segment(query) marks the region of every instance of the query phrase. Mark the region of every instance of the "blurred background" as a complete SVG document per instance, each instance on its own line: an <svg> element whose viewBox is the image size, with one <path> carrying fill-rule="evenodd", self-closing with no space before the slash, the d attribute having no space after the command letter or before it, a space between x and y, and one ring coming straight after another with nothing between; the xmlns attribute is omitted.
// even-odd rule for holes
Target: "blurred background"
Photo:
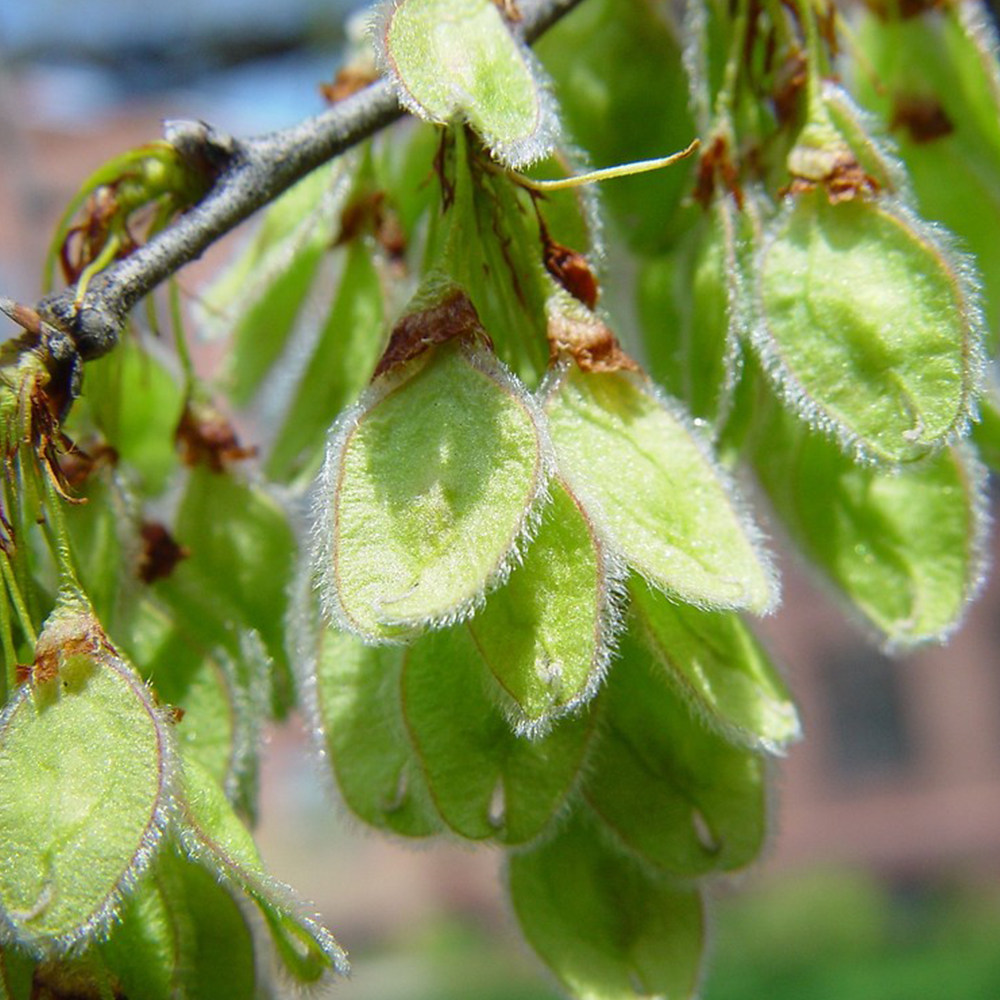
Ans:
<svg viewBox="0 0 1000 1000"><path fill-rule="evenodd" d="M760 628L800 701L806 739L775 765L772 844L763 863L737 881L717 885L711 907L713 945L704 1000L840 1000L996 1000L1000 993L1000 580L986 590L951 643L896 662L881 656L795 561L781 556L785 599L780 613ZM38 296L41 265L53 224L76 187L109 156L158 137L162 118L200 118L234 134L251 134L290 124L325 107L317 85L333 78L344 37L342 22L359 3L341 0L168 0L0 0L0 292L29 303ZM354 978L337 992L347 1000L542 1000L555 997L504 911L496 853L444 844L416 848L365 833L338 807L312 760L300 724L272 732L265 765L258 842L273 872L310 898L353 957ZM227 256L223 245L181 276L191 289Z"/></svg>

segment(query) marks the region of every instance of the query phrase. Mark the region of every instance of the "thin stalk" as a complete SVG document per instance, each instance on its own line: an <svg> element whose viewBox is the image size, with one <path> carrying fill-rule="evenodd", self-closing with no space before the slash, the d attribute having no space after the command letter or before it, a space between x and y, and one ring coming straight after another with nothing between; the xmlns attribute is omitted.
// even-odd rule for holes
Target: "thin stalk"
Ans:
<svg viewBox="0 0 1000 1000"><path fill-rule="evenodd" d="M649 172L670 166L692 155L700 145L700 141L696 138L684 149L668 156L623 164L595 170L569 177L545 180L536 180L519 173L514 174L517 183L524 187L543 193L575 188L612 179Z"/></svg>
<svg viewBox="0 0 1000 1000"><path fill-rule="evenodd" d="M49 546L56 559L60 577L60 589L67 587L82 595L83 590L79 582L72 556L72 550L68 531L62 507L62 501L51 478L46 476L46 495L44 528Z"/></svg>
<svg viewBox="0 0 1000 1000"><path fill-rule="evenodd" d="M169 312L177 356L180 362L184 378L184 391L186 399L191 399L195 389L196 377L193 362L188 345L184 328L180 290L176 280L172 278L168 281L168 296Z"/></svg>
<svg viewBox="0 0 1000 1000"><path fill-rule="evenodd" d="M734 136L733 120L736 106L736 100L749 26L749 0L738 0L735 13L732 20L730 49L725 68L722 85L717 95L715 104L716 132L722 131L731 142Z"/></svg>
<svg viewBox="0 0 1000 1000"><path fill-rule="evenodd" d="M804 32L807 58L807 69L806 90L808 110L808 117L812 120L817 121L824 120L827 116L822 99L822 74L821 67L826 61L821 43L812 0L803 0L799 8Z"/></svg>
<svg viewBox="0 0 1000 1000"><path fill-rule="evenodd" d="M115 260L122 244L120 233L114 232L109 237L96 258L87 265L81 273L76 285L75 304L78 308L83 301L92 278Z"/></svg>
<svg viewBox="0 0 1000 1000"><path fill-rule="evenodd" d="M6 704L9 692L13 691L17 683L16 672L17 656L13 641L13 633L10 615L10 606L5 595L0 595L0 641L2 645L5 665L5 669L0 677L4 684L0 704ZM0 556L6 562L6 556Z"/></svg>
<svg viewBox="0 0 1000 1000"><path fill-rule="evenodd" d="M787 12L783 5L782 0L766 0L765 7L775 34L778 49L789 49L793 46L798 47L800 43L799 37L790 24Z"/></svg>
<svg viewBox="0 0 1000 1000"><path fill-rule="evenodd" d="M3 576L12 603L16 611L20 625L31 645L34 645L37 640L37 634L19 586L10 564L6 558L1 558L0 563L0 572Z"/></svg>
<svg viewBox="0 0 1000 1000"><path fill-rule="evenodd" d="M22 593L26 595L26 603L31 620L38 620L39 614L34 587L32 585L30 568L28 561L30 554L30 533L34 527L34 521L40 508L34 477L29 474L25 467L23 454L18 454L16 482L13 488L17 495L16 502L17 517L13 571Z"/></svg>

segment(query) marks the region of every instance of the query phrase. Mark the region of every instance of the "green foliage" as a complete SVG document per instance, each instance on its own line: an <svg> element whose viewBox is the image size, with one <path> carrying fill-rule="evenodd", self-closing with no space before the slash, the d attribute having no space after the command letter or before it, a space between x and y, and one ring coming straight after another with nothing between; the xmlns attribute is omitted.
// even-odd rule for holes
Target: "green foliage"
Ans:
<svg viewBox="0 0 1000 1000"><path fill-rule="evenodd" d="M595 1000L691 996L700 978L705 886L753 862L766 839L769 761L800 735L794 699L743 615L774 611L779 585L755 518L735 485L752 474L794 543L888 647L911 647L954 631L983 577L985 467L1000 457L1000 414L984 371L998 313L996 241L1000 90L992 37L974 0L919 10L839 10L829 23L818 5L691 0L679 26L660 0L586 0L543 39L540 63L508 29L509 7L486 0L396 0L379 11L376 53L400 100L424 120L375 138L273 201L248 245L198 301L198 332L228 341L226 365L213 381L192 368L181 309L172 311L176 358L134 329L112 355L88 364L76 399L73 364L31 331L0 349L0 439L6 471L0 496L0 691L0 992L11 995L253 998L276 995L263 954L290 985L311 986L347 970L334 938L266 871L253 843L260 732L296 708L306 712L345 806L364 823L396 836L490 842L505 853L512 910L528 941L570 996ZM209 183L168 143L121 156L86 183L74 209L102 191L118 206L107 226L65 219L57 244L88 234L78 274L84 284L121 252L133 211L153 208L148 234L161 229ZM565 185L583 160L604 167L685 147L697 131L702 150L683 166L608 182L606 229L594 193ZM641 333L612 316L634 297ZM832 42L846 17L859 25L840 55ZM255 445L241 446L228 413L235 406Z"/></svg>
<svg viewBox="0 0 1000 1000"><path fill-rule="evenodd" d="M697 956L704 938L701 900L697 890L662 880L609 846L596 832L578 820L543 845L511 858L509 876L512 903L526 937L571 995L615 999L637 996L682 997L692 995L698 976Z"/></svg>
<svg viewBox="0 0 1000 1000"><path fill-rule="evenodd" d="M401 103L425 120L442 123L459 119L470 123L497 159L514 168L542 158L551 151L555 123L536 67L532 66L529 55L506 28L497 6L490 0L387 0L379 12L382 23L376 38L383 69L396 87Z"/></svg>
<svg viewBox="0 0 1000 1000"><path fill-rule="evenodd" d="M583 788L584 800L628 851L658 872L684 878L742 867L755 857L761 846L765 827L764 763L759 755L733 746L701 724L670 688L666 677L630 639L625 640L598 708L599 733Z"/></svg>
<svg viewBox="0 0 1000 1000"><path fill-rule="evenodd" d="M777 751L800 735L794 702L779 673L756 638L738 615L730 612L709 612L674 602L639 578L631 579L629 589L633 610L645 641L667 677L701 720L734 743Z"/></svg>
<svg viewBox="0 0 1000 1000"><path fill-rule="evenodd" d="M0 904L9 933L38 955L65 950L107 926L121 893L133 885L149 863L165 823L176 757L164 721L135 671L109 650L97 624L78 601L69 601L54 610L36 644L35 684L21 686L0 717L0 849L5 859L0 890Z"/></svg>
<svg viewBox="0 0 1000 1000"><path fill-rule="evenodd" d="M320 526L313 558L323 578L328 615L343 627L371 641L407 638L425 627L466 617L480 600L485 589L505 574L512 552L527 525L529 511L544 486L547 471L545 447L531 403L514 381L484 352L448 345L431 351L376 380L356 409L347 410L331 431L318 512Z"/></svg>
<svg viewBox="0 0 1000 1000"><path fill-rule="evenodd" d="M637 572L675 598L701 607L746 608L762 614L772 607L775 595L769 566L756 548L756 533L743 516L732 486L714 466L707 448L676 409L663 401L639 381L621 373L586 373L572 367L553 382L546 396L545 407L560 469L592 509L592 514L614 548Z"/></svg>
<svg viewBox="0 0 1000 1000"><path fill-rule="evenodd" d="M447 826L463 837L474 840L492 837L509 844L529 843L544 831L563 805L579 776L593 724L585 717L575 718L535 741L516 737L484 690L482 669L469 631L461 628L432 633L413 645L405 657L401 689L402 708L408 734L436 809ZM459 727L449 723L456 715L463 720Z"/></svg>
<svg viewBox="0 0 1000 1000"><path fill-rule="evenodd" d="M551 500L544 510L537 534L521 563L513 569L507 585L495 592L469 626L476 645L509 700L515 725L528 731L544 729L549 721L589 699L605 667L615 622L614 573L607 553L586 510L563 482L554 477L550 484Z"/></svg>
<svg viewBox="0 0 1000 1000"><path fill-rule="evenodd" d="M758 474L779 516L811 559L894 647L908 647L946 634L954 628L982 579L985 524L984 472L972 451L965 447L944 448L921 464L896 471L852 464L831 442L792 421L775 406L770 423L764 424L754 458Z"/></svg>
<svg viewBox="0 0 1000 1000"><path fill-rule="evenodd" d="M823 191L813 191L797 197L771 228L760 256L760 354L779 387L806 419L835 432L846 446L890 462L911 462L946 442L966 419L979 370L977 318L963 287L960 268L913 219L879 201L852 200L831 204ZM798 335L805 326L812 332L808 339Z"/></svg>

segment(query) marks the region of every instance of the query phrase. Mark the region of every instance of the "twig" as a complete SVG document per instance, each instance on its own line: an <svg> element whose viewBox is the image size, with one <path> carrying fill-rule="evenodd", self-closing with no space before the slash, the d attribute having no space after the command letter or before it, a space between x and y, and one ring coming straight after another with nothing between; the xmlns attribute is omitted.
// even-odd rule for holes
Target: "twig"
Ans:
<svg viewBox="0 0 1000 1000"><path fill-rule="evenodd" d="M114 348L129 311L140 299L257 210L266 205L307 174L401 117L403 112L389 83L382 79L318 115L285 130L241 141L218 133L203 123L185 122L168 125L168 136L175 145L185 143L220 166L218 176L205 197L142 247L94 277L79 303L75 285L47 297L36 306L43 321L69 335L83 361L99 357ZM518 0L520 19L514 28L529 44L581 0Z"/></svg>

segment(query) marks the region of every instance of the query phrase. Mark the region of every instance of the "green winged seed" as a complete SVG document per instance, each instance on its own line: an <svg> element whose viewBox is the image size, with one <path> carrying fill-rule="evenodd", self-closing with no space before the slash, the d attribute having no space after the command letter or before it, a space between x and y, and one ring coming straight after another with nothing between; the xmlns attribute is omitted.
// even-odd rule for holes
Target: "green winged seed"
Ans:
<svg viewBox="0 0 1000 1000"><path fill-rule="evenodd" d="M912 9L903 4L886 5L879 10L859 8L853 24L858 52L851 83L860 100L886 121L893 121L893 137L906 164L922 215L961 235L962 244L976 259L983 279L984 305L993 344L1000 324L1000 242L995 238L1000 219L1000 71L997 60L998 34L987 5L976 0L957 3L920 5Z"/></svg>
<svg viewBox="0 0 1000 1000"><path fill-rule="evenodd" d="M985 470L967 447L945 448L924 462L897 472L852 464L832 443L781 414L783 423L775 423L755 460L759 475L779 516L786 523L804 553L829 576L847 599L877 628L890 648L905 648L946 637L955 629L983 580L986 529Z"/></svg>
<svg viewBox="0 0 1000 1000"><path fill-rule="evenodd" d="M267 655L245 655L241 664L222 646L210 650L189 626L181 609L166 610L145 596L136 604L125 645L135 662L142 663L145 674L155 686L159 697L166 703L183 709L183 716L176 725L177 744L184 754L195 757L226 790L231 800L250 812L255 797L257 748L262 722L268 708ZM245 633L243 645L253 644L253 633Z"/></svg>
<svg viewBox="0 0 1000 1000"><path fill-rule="evenodd" d="M710 612L674 602L636 576L628 583L632 609L646 643L674 687L697 717L728 741L738 746L778 753L801 734L798 716L790 692L758 641L736 612Z"/></svg>
<svg viewBox="0 0 1000 1000"><path fill-rule="evenodd" d="M192 471L176 520L177 535L190 551L190 556L179 564L174 573L180 581L188 572L218 590L217 581L226 580L225 586L216 597L220 614L238 620L260 632L269 653L278 664L285 668L284 618L287 604L286 594L295 565L296 541L286 512L271 495L231 474L218 474L201 465Z"/></svg>
<svg viewBox="0 0 1000 1000"><path fill-rule="evenodd" d="M142 882L122 912L121 921L100 948L101 957L125 996L136 996L148 1000L170 1000L177 995L181 975L176 958L183 953L193 934L189 914L173 900L168 900L155 875L149 874Z"/></svg>
<svg viewBox="0 0 1000 1000"><path fill-rule="evenodd" d="M747 271L740 247L750 242L744 230L749 228L748 219L727 199L719 199L702 222L674 252L647 260L642 270L639 304L646 336L650 370L671 394L683 401L693 417L709 423L717 432L729 415L742 368L741 340L749 329Z"/></svg>
<svg viewBox="0 0 1000 1000"><path fill-rule="evenodd" d="M508 29L494 0L387 0L382 4L376 38L381 61L403 105L419 117L438 123L467 120L493 154L506 165L518 169L550 154L558 131L554 108L534 59Z"/></svg>
<svg viewBox="0 0 1000 1000"><path fill-rule="evenodd" d="M647 652L626 635L600 704L599 735L588 761L588 777L582 795L620 844L642 861L670 876L692 877L744 867L757 856L765 836L766 806L764 762L758 754L731 745L694 719L661 670L657 671Z"/></svg>
<svg viewBox="0 0 1000 1000"><path fill-rule="evenodd" d="M325 627L307 641L314 652L305 654L310 660L302 688L314 735L331 768L343 800L355 815L372 826L405 836L424 837L440 831L442 825L433 808L418 759L409 741L401 713L400 677L404 650L398 646L380 647L365 646L356 636Z"/></svg>
<svg viewBox="0 0 1000 1000"><path fill-rule="evenodd" d="M530 735L548 727L552 719L570 711L593 696L606 668L617 621L614 593L619 574L586 511L561 480L550 483L551 501L544 509L538 531L520 564L513 569L505 585L491 594L484 607L468 624L480 654L502 690L516 729Z"/></svg>
<svg viewBox="0 0 1000 1000"><path fill-rule="evenodd" d="M121 920L107 940L100 945L100 955L123 995L141 997L145 1000L171 1000L178 995L187 996L180 984L182 973L180 957L184 955L193 938L194 930L185 900L167 892L157 871L162 861L171 851L166 847L157 858L157 863L142 881L122 911Z"/></svg>
<svg viewBox="0 0 1000 1000"><path fill-rule="evenodd" d="M634 1000L656 998L683 1000L693 995L698 983L705 932L701 895L697 889L658 878L645 867L609 848L606 838L576 817L556 836L533 849L510 856L508 869L508 885L514 911L527 940L571 996L583 1000Z"/></svg>
<svg viewBox="0 0 1000 1000"><path fill-rule="evenodd" d="M115 927L108 940L99 946L102 960L125 996L153 1000L212 1000L224 996L233 1000L254 1000L258 995L253 936L246 916L228 890L203 868L182 857L171 847L163 850L122 913L121 923Z"/></svg>
<svg viewBox="0 0 1000 1000"><path fill-rule="evenodd" d="M123 338L113 351L93 361L87 372L87 393L71 413L70 424L79 416L86 427L70 431L75 436L92 435L94 424L108 445L114 448L119 460L137 473L144 494L150 496L162 494L179 462L174 436L184 408L184 390L178 379L139 336Z"/></svg>
<svg viewBox="0 0 1000 1000"><path fill-rule="evenodd" d="M32 1000L33 988L33 974L37 962L18 949L0 945L0 992L5 1000Z"/></svg>
<svg viewBox="0 0 1000 1000"><path fill-rule="evenodd" d="M592 730L592 718L584 715L561 721L543 738L530 740L514 736L500 710L488 699L485 668L465 625L426 634L406 650L402 684L403 711L409 736L421 765L434 805L447 825L466 839L495 839L510 845L529 842L542 833L562 808L578 782Z"/></svg>
<svg viewBox="0 0 1000 1000"><path fill-rule="evenodd" d="M153 590L189 634L209 650L221 644L237 666L244 667L249 679L261 676L260 656L265 660L274 716L282 718L294 699L284 631L288 591L295 564L297 543L285 510L263 489L250 485L231 473L218 474L202 466L192 470L176 519L176 536L189 552L168 577L154 582ZM258 634L264 648L256 640L249 647L245 638L251 631Z"/></svg>
<svg viewBox="0 0 1000 1000"><path fill-rule="evenodd" d="M374 370L382 347L383 311L383 292L381 278L371 251L364 240L356 239L347 246L338 289L269 454L267 468L270 478L287 481L307 470L312 479L322 462L322 450L326 432L340 411L355 400Z"/></svg>
<svg viewBox="0 0 1000 1000"><path fill-rule="evenodd" d="M312 172L290 189L268 209L250 245L198 299L197 318L202 336L212 339L231 337L234 345L229 354L228 371L232 398L239 403L248 402L286 348L336 231L336 221L349 187L347 161Z"/></svg>
<svg viewBox="0 0 1000 1000"><path fill-rule="evenodd" d="M232 1000L252 1000L260 995L255 988L259 977L252 931L248 918L230 892L202 867L191 863L172 850L164 853L157 867L157 877L167 899L172 902L181 894L190 924L190 936L183 941L183 947L178 956L178 964L184 983L188 1000L211 1000L224 996Z"/></svg>
<svg viewBox="0 0 1000 1000"><path fill-rule="evenodd" d="M331 621L371 642L396 641L468 616L481 604L485 591L505 577L546 481L548 454L540 416L524 388L484 349L451 342L379 377L355 407L347 411L333 428L317 495L313 557L322 585L325 612Z"/></svg>
<svg viewBox="0 0 1000 1000"><path fill-rule="evenodd" d="M91 617L72 615L48 623L38 643L39 654L58 667L54 680L20 686L0 716L0 858L0 925L8 936L37 955L61 951L103 933L155 853L170 809L173 754L168 727L139 676L111 650Z"/></svg>
<svg viewBox="0 0 1000 1000"><path fill-rule="evenodd" d="M760 322L753 337L764 366L787 402L810 423L835 436L845 449L861 457L893 463L913 461L964 431L981 382L982 323L966 264L945 243L941 235L896 202L856 198L831 205L824 192L818 190L789 198L761 251L759 273Z"/></svg>
<svg viewBox="0 0 1000 1000"><path fill-rule="evenodd" d="M743 608L762 613L771 610L776 600L776 583L769 561L761 549L756 530L742 510L734 488L714 462L708 449L677 406L662 397L648 381L628 373L585 373L574 366L561 370L542 393L559 470L609 546L650 582L679 599L702 607Z"/></svg>
<svg viewBox="0 0 1000 1000"><path fill-rule="evenodd" d="M185 759L183 769L183 794L180 806L179 829L181 842L190 857L232 887L250 897L257 905L268 928L281 963L290 976L300 983L316 983L329 972L347 973L347 956L324 926L303 912L303 905L290 888L272 878L264 868L251 835L232 809L219 785L194 760Z"/></svg>

